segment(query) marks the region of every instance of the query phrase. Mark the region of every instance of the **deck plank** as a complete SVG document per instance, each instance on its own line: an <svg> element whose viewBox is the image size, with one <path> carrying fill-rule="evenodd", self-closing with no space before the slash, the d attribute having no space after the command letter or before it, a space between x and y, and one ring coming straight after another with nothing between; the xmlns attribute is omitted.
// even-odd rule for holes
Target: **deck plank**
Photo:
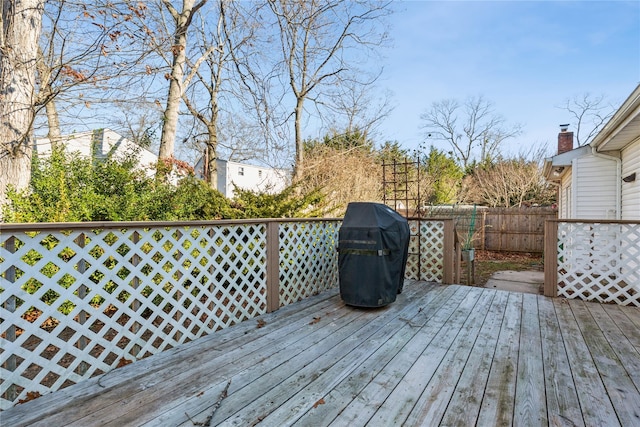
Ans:
<svg viewBox="0 0 640 427"><path fill-rule="evenodd" d="M492 302L489 312L482 325L479 333L464 367L442 420L442 425L451 426L471 426L476 424L484 392L497 345L500 329L508 298L508 292L497 291Z"/></svg>
<svg viewBox="0 0 640 427"><path fill-rule="evenodd" d="M417 332L427 322L427 315L423 313L421 300L420 304L414 305L411 310L404 310L382 328L370 339L365 341L350 353L347 358L339 361L269 415L262 420L267 425L287 426L293 424L304 414L310 412L322 413L331 403L327 403L328 394L339 385L345 383L349 378L369 380L373 374L371 370L377 369L370 361L376 353L385 358L376 362L387 362L393 355L398 353L402 348ZM322 420L326 420L330 415L326 413L320 416ZM428 303L438 294L434 292ZM362 365L368 367L363 370ZM359 374L353 375L358 370Z"/></svg>
<svg viewBox="0 0 640 427"><path fill-rule="evenodd" d="M538 315L537 296L532 294L523 294L523 306L517 374L516 378L515 409L513 426L523 426L544 425L548 424L545 397L544 373L539 319Z"/></svg>
<svg viewBox="0 0 640 427"><path fill-rule="evenodd" d="M581 330L587 346L594 361L610 400L613 406L619 421L623 425L640 425L640 395L630 376L608 341L600 327L586 306L593 304L577 300L571 300L570 306Z"/></svg>
<svg viewBox="0 0 640 427"><path fill-rule="evenodd" d="M404 309L400 304L382 309L371 310L351 309L355 312L362 313L362 322L355 322L333 333L325 340L309 348L306 352L288 360L276 369L267 372L247 387L238 392L230 395L216 413L212 421L213 425L251 425L267 417L270 413L312 382L343 360L348 364L351 360L349 356L352 352L356 358L361 356L362 343L374 340L385 325L399 315L403 316L419 308L420 299L406 298ZM402 295L408 296L408 292ZM280 385L274 388L274 384Z"/></svg>
<svg viewBox="0 0 640 427"><path fill-rule="evenodd" d="M477 326L485 317L493 296L492 292L473 287L465 300L460 305L458 310L441 330L439 334L427 345L423 352L386 400L384 405L378 409L370 421L374 425L401 425L406 424L407 417L415 410L419 411L415 418L425 420L426 425L437 424L442 414L434 414L428 410L433 407L439 410L447 406L444 397L456 387L449 380L457 379L457 375L450 379L451 373L446 371L461 369L460 360L455 357L456 349L451 347L456 343L462 343L471 336L477 333ZM421 397L426 387L430 387L433 391ZM452 368L446 364L456 362ZM461 349L460 354L465 353ZM409 421L407 425L413 425Z"/></svg>
<svg viewBox="0 0 640 427"><path fill-rule="evenodd" d="M611 317L622 333L638 352L640 352L640 308L624 307L625 308L615 305L602 305L602 309ZM634 321L635 317L639 320Z"/></svg>
<svg viewBox="0 0 640 427"><path fill-rule="evenodd" d="M339 313L347 313L336 318L328 317L323 321L310 325L312 319L299 326L305 333L301 340L299 333L292 333L277 337L270 345L261 347L248 356L241 350L205 362L199 369L208 375L193 375L181 377L179 386L185 396L196 396L212 386L218 387L220 383L226 383L229 378L235 378L230 387L228 401L233 401L234 394L238 388L254 390L256 376L266 370L273 372L286 364L293 372L313 360L314 354L308 350L323 345L334 346L341 342L343 337L358 329L360 324L359 319L367 315L351 310L343 311ZM146 393L140 397L145 400L129 401L118 407L119 413L117 419L111 415L113 424L109 423L101 424L107 426L111 425L118 426L125 425L133 421L146 421L156 418L158 413L163 410L167 400L171 400L174 406L173 390L159 387L153 395ZM311 333L321 328L331 329L331 335ZM91 419L102 419L102 413L91 413ZM135 406L144 408L144 414L134 410ZM176 377L166 378L176 385ZM221 367L220 358L226 363ZM225 411L220 407L220 414ZM272 385L280 382L274 381Z"/></svg>
<svg viewBox="0 0 640 427"><path fill-rule="evenodd" d="M377 409L383 405L391 392L395 389L400 381L423 352L426 345L433 341L456 313L460 304L466 300L468 304L470 288L450 286L445 288L445 296L449 302L440 308L429 321L404 348L401 353L395 356L378 374L351 402L329 425L334 426L363 426L367 424Z"/></svg>
<svg viewBox="0 0 640 427"><path fill-rule="evenodd" d="M569 360L585 424L596 426L615 426L620 425L611 402L608 397L594 361L580 329L577 321L570 307L569 300L557 299L553 301L563 333L563 339Z"/></svg>
<svg viewBox="0 0 640 427"><path fill-rule="evenodd" d="M513 423L514 399L516 387L516 377L519 352L523 293L510 293L501 327L493 360L476 425L481 426L488 425L509 426Z"/></svg>
<svg viewBox="0 0 640 427"><path fill-rule="evenodd" d="M395 357L404 355L406 351L410 351L409 343L420 331L423 326L434 319L438 310L449 302L449 293L444 291L445 287L440 287L429 293L420 308L418 315L405 321L394 338L389 340L373 352L369 358L365 361L346 378L322 396L324 403L314 407L301 414L299 418L290 420L296 425L307 426L325 425L335 419L355 398L361 394L363 389L375 379L386 365L390 363Z"/></svg>
<svg viewBox="0 0 640 427"><path fill-rule="evenodd" d="M584 421L582 415L574 381L572 375L560 328L553 303L551 299L539 296L538 301L538 308L540 320L540 329L544 366L544 375L546 394L546 401L549 424L553 426L584 426Z"/></svg>
<svg viewBox="0 0 640 427"><path fill-rule="evenodd" d="M212 425L318 426L439 425L543 425L554 426L614 425L640 426L640 309L455 285L442 286L415 281L407 284L396 302L382 309L364 310L345 306L335 289L259 317L265 326L258 327L257 320L247 321L176 348L0 413L2 426L189 426L207 419L225 388L228 393L216 410Z"/></svg>
<svg viewBox="0 0 640 427"><path fill-rule="evenodd" d="M609 344L624 367L627 373L637 389L640 390L640 350L634 346L620 328L621 324L610 317L607 310L600 304L589 304L586 306L606 338Z"/></svg>

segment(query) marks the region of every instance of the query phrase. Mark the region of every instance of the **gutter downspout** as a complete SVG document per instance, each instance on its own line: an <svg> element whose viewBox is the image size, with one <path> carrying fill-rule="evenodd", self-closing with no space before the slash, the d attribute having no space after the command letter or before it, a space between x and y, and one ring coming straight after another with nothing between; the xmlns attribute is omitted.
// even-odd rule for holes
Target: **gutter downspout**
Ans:
<svg viewBox="0 0 640 427"><path fill-rule="evenodd" d="M621 159L617 157L604 154L596 151L596 147L592 146L591 148L593 156L607 160L614 160L616 163L616 220L621 220L621 208L622 210L621 201Z"/></svg>

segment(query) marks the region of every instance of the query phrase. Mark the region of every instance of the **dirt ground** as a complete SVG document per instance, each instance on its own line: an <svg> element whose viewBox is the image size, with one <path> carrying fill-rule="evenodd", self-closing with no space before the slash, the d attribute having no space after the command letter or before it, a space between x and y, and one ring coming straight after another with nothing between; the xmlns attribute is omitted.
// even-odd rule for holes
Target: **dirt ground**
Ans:
<svg viewBox="0 0 640 427"><path fill-rule="evenodd" d="M475 250L475 286L485 286L488 280L495 272L508 270L517 271L533 270L538 271L543 271L544 269L542 254L511 252L500 252ZM467 283L466 278L467 270L466 263L462 262L461 270L462 276L461 283Z"/></svg>

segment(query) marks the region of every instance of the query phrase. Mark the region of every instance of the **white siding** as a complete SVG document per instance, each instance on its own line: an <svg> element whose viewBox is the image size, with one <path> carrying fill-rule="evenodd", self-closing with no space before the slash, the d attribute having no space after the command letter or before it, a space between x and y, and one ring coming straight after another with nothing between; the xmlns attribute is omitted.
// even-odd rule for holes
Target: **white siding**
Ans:
<svg viewBox="0 0 640 427"><path fill-rule="evenodd" d="M558 213L560 219L566 219L571 218L572 210L571 211L572 201L572 177L571 168L562 178L559 194L559 202Z"/></svg>
<svg viewBox="0 0 640 427"><path fill-rule="evenodd" d="M288 175L285 170L278 169L274 169L247 164L226 161L218 162L218 190L223 193L226 197L232 197L234 192L234 185L243 189L259 192L277 193L285 188L288 182ZM224 169L219 166L224 162ZM225 176L221 177L222 172Z"/></svg>
<svg viewBox="0 0 640 427"><path fill-rule="evenodd" d="M575 200L575 209L573 213L573 218L584 219L616 219L617 193L618 185L616 171L616 161L588 155L574 160L572 169L573 175L573 189Z"/></svg>
<svg viewBox="0 0 640 427"><path fill-rule="evenodd" d="M134 154L138 160L139 167L143 169L147 175L151 177L155 175L155 164L157 161L157 156L148 150L141 147L124 137L109 129L83 132L62 136L60 143L68 154L75 154L82 158L92 158L94 157L102 159L112 156L116 159L121 160L126 157ZM37 138L35 145L35 150L40 158L47 158L51 153L52 148L51 143L48 138Z"/></svg>
<svg viewBox="0 0 640 427"><path fill-rule="evenodd" d="M622 178L626 177L636 172L636 180L628 183L622 182L622 219L629 220L636 220L640 219L640 140L636 140L634 143L626 147L622 152Z"/></svg>

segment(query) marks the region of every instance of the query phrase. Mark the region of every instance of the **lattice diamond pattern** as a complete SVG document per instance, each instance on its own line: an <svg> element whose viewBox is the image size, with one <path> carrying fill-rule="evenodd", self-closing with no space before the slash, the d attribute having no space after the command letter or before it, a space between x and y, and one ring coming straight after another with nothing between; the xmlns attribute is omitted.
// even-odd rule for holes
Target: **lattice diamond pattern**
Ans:
<svg viewBox="0 0 640 427"><path fill-rule="evenodd" d="M46 393L113 369L124 362L148 356L262 313L266 312L266 223L255 224L178 226L154 228L126 227L117 229L17 232L0 234L0 395L0 410L8 408L31 392ZM282 306L338 285L337 239L340 222L328 221L279 223L279 302ZM413 233L419 237L420 269L409 260L407 274L423 280L442 280L443 224L434 220L412 224ZM16 392L7 398L7 390ZM412 241L414 252L418 239Z"/></svg>
<svg viewBox="0 0 640 427"><path fill-rule="evenodd" d="M410 279L439 282L443 282L444 272L444 261L443 257L444 247L444 223L440 221L410 220L409 225L411 234L409 248L409 254L405 274L406 279Z"/></svg>
<svg viewBox="0 0 640 427"><path fill-rule="evenodd" d="M325 221L309 223L294 222L281 224L279 230L280 258L280 292L279 303L281 307L331 288L338 285L338 258L336 250L340 223Z"/></svg>
<svg viewBox="0 0 640 427"><path fill-rule="evenodd" d="M108 230L21 233L10 243L11 234L1 236L0 258L2 275L0 300L2 353L0 359L2 365L0 391L3 396L12 385L16 393L15 399L1 399L0 409L5 409L30 392L46 393L116 367L123 361L144 357L260 314L266 312L266 226L261 224L227 226L173 227L149 229L135 228ZM15 363L15 369L6 369Z"/></svg>
<svg viewBox="0 0 640 427"><path fill-rule="evenodd" d="M613 302L618 304L640 306L640 224L608 223L558 223L558 296L603 302Z"/></svg>

